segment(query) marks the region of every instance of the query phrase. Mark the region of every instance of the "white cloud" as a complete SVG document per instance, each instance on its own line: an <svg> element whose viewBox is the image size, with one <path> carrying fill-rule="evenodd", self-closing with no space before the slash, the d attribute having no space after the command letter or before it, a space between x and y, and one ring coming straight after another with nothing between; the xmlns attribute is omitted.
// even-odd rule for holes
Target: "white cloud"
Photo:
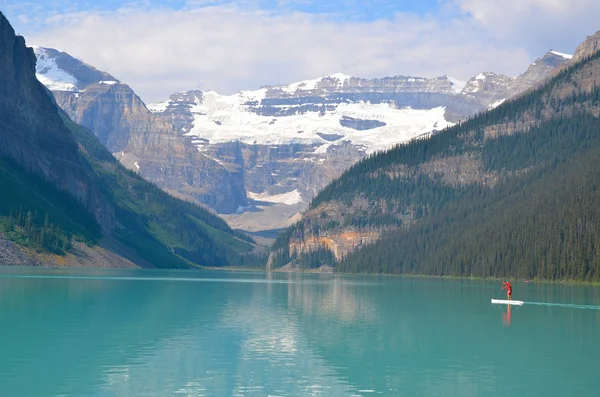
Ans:
<svg viewBox="0 0 600 397"><path fill-rule="evenodd" d="M530 52L537 51L544 51L550 48L567 52L573 52L577 44L584 40L586 36L595 33L600 27L597 16L600 12L600 0L503 0L499 1L479 0L451 0L451 3L458 7L461 11L471 16L474 22L479 24L492 40L510 45L518 45Z"/></svg>
<svg viewBox="0 0 600 397"><path fill-rule="evenodd" d="M66 51L131 85L146 102L162 101L172 92L196 88L229 93L244 89L255 89L262 85L286 83L338 72L364 77L380 77L399 74L431 77L449 74L465 80L483 70L515 75L524 70L530 61L551 48L568 52L593 29L589 29L568 47L547 40L536 48L536 40L556 29L541 22L528 25L523 20L539 14L539 8L519 5L526 0L505 0L516 7L512 13L488 0L451 0L439 13L425 16L399 13L390 18L373 21L344 21L325 16L290 11L273 13L258 9L252 5L241 6L232 4L200 6L191 3L183 10L151 7L125 7L115 11L83 12L51 16L43 30L26 36L28 43L51 47ZM569 21L574 19L571 6L565 10L560 1L530 0L545 6L545 18L557 18L566 12ZM532 39L515 40L511 37L524 36L529 28ZM512 19L517 11L524 14L515 23Z"/></svg>

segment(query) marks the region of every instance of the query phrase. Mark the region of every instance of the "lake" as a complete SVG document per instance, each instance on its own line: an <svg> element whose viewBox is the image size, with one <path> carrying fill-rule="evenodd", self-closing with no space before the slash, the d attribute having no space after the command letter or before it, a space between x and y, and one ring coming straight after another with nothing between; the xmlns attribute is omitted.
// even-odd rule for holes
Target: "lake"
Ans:
<svg viewBox="0 0 600 397"><path fill-rule="evenodd" d="M0 268L0 388L2 396L393 396L588 396L600 394L600 287L514 282L512 298L526 301L522 307L491 306L490 299L501 297L500 282L408 277L285 274L275 273L138 270L83 270L19 268Z"/></svg>

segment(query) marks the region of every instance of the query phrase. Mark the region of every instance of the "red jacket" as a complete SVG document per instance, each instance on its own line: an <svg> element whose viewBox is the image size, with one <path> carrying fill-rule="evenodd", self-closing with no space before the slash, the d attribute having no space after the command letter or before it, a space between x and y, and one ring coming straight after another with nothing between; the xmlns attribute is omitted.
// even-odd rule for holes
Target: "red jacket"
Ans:
<svg viewBox="0 0 600 397"><path fill-rule="evenodd" d="M502 289L506 289L509 294L513 293L512 292L512 287L510 283L508 282L503 282L503 286Z"/></svg>

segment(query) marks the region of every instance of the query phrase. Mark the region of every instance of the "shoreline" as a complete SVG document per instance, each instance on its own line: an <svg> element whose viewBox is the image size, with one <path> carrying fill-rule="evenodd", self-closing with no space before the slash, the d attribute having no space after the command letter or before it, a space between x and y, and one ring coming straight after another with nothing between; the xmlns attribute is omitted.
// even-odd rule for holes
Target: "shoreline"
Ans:
<svg viewBox="0 0 600 397"><path fill-rule="evenodd" d="M311 274L324 274L335 275L354 276L358 275L371 276L398 277L430 278L441 279L471 280L488 281L500 281L511 280L524 283L529 280L531 284L545 284L556 283L573 285L600 286L600 281L559 280L535 279L527 279L514 277L492 277L470 276L447 276L420 274L407 274L385 273L352 273L332 271L333 272L320 272L316 269L302 270L282 270L278 269L272 270L267 270L263 268L255 268L251 269L247 268L231 267L202 267L201 269L213 271L223 271L227 270L260 272L269 273L288 273Z"/></svg>
<svg viewBox="0 0 600 397"><path fill-rule="evenodd" d="M560 284L578 286L585 286L600 287L600 281L562 280L532 279L526 279L514 277L502 277L458 276L415 274L373 273L352 273L332 271L320 268L303 270L296 269L272 270L267 270L263 268L227 267L211 267L205 266L191 267L187 269L149 268L137 267L133 268L113 267L86 267L56 266L45 264L38 266L16 266L0 264L0 268L13 269L48 269L95 270L113 270L111 271L126 270L163 271L198 271L223 272L234 273L234 272L287 273L352 276L404 277L440 279L469 280L487 281L500 282L506 280L523 283L527 280L532 284Z"/></svg>

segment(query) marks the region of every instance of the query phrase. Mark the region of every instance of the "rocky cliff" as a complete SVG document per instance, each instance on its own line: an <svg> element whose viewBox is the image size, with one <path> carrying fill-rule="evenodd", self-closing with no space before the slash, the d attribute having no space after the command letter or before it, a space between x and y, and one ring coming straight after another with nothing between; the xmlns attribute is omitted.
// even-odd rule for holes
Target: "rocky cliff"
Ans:
<svg viewBox="0 0 600 397"><path fill-rule="evenodd" d="M595 54L600 50L600 30L594 34L588 37L577 47L574 55L573 56L573 62L578 62Z"/></svg>
<svg viewBox="0 0 600 397"><path fill-rule="evenodd" d="M105 232L111 232L114 225L114 209L94 183L94 178L85 162L81 159L77 145L70 131L65 125L56 107L48 98L50 94L46 88L35 79L36 58L31 48L26 48L23 37L17 36L7 20L0 14L0 156L9 157L27 170L35 173L50 181L75 196L93 213Z"/></svg>
<svg viewBox="0 0 600 397"><path fill-rule="evenodd" d="M34 47L38 61L36 69L38 79L51 89L58 105L76 122L89 128L108 149L127 167L166 190L197 203L204 204L224 213L232 212L247 204L245 193L242 167L198 153L190 139L182 136L170 121L165 121L153 115L130 87L107 73L99 71L91 66L63 52L41 47Z"/></svg>
<svg viewBox="0 0 600 397"><path fill-rule="evenodd" d="M36 79L36 58L32 49L26 47L24 38L18 36L0 12L0 185L3 189L0 199L0 235L16 244L0 239L0 264L30 264L19 253L35 256L35 261L60 266L133 266L133 264L172 268L185 268L199 266L247 265L255 256L247 256L253 249L253 242L247 235L233 231L223 220L194 204L174 198L138 175L125 169L88 129L73 122L57 104L52 93ZM177 152L181 138L176 133L166 134L144 134L138 145L145 148L167 148L173 157ZM80 93L77 80L63 81L61 88ZM182 148L195 155L198 151L191 145ZM89 78L106 78L105 74L90 73ZM99 85L117 86L118 82L100 82ZM140 151L141 156L151 156L147 151ZM129 139L135 147L133 134Z"/></svg>

